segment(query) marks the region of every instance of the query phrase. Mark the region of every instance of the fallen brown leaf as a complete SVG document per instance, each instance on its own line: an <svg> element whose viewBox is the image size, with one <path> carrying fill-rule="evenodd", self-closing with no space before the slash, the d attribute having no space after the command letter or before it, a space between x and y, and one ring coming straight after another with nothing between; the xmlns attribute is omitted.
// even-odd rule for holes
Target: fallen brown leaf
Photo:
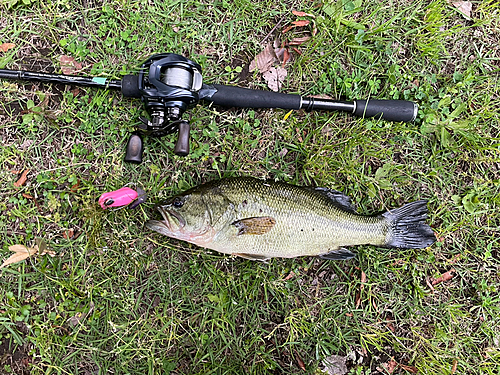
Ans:
<svg viewBox="0 0 500 375"><path fill-rule="evenodd" d="M264 50L257 55L255 57L250 64L249 71L251 72L257 69L262 73L267 72L278 59L272 44L268 44Z"/></svg>
<svg viewBox="0 0 500 375"><path fill-rule="evenodd" d="M455 275L455 271L453 268L443 274L439 277L433 280L431 284L434 286L435 285L439 284L439 283L451 280Z"/></svg>
<svg viewBox="0 0 500 375"><path fill-rule="evenodd" d="M361 272L361 288L363 288L363 284L366 283L367 278L366 274L362 271Z"/></svg>
<svg viewBox="0 0 500 375"><path fill-rule="evenodd" d="M61 55L59 59L60 64L63 74L67 74L69 75L74 74L81 70L82 68L82 64L77 62L74 58L66 55Z"/></svg>
<svg viewBox="0 0 500 375"><path fill-rule="evenodd" d="M392 359L388 362L381 365L386 369L386 371L390 374L392 374L396 368L397 368L398 364L394 359L395 358L390 358Z"/></svg>
<svg viewBox="0 0 500 375"><path fill-rule="evenodd" d="M301 17L310 17L315 18L315 15L301 11L299 11L293 10L292 13L293 14L296 16Z"/></svg>
<svg viewBox="0 0 500 375"><path fill-rule="evenodd" d="M414 374L418 373L418 369L416 367L412 366L405 365L400 363L399 366L404 370Z"/></svg>
<svg viewBox="0 0 500 375"><path fill-rule="evenodd" d="M26 169L22 174L21 176L14 184L15 187L20 187L26 183L27 179L27 175L29 171L29 169Z"/></svg>
<svg viewBox="0 0 500 375"><path fill-rule="evenodd" d="M460 12L468 18L472 17L471 16L472 8L472 3L469 1L451 1L452 5L456 7Z"/></svg>
<svg viewBox="0 0 500 375"><path fill-rule="evenodd" d="M296 274L292 271L284 278L284 282L285 281L292 279L295 275Z"/></svg>
<svg viewBox="0 0 500 375"><path fill-rule="evenodd" d="M79 189L80 185L80 180L78 180L77 183L72 186L70 190L73 194L74 193Z"/></svg>
<svg viewBox="0 0 500 375"><path fill-rule="evenodd" d="M34 199L33 196L32 196L29 194L23 193L22 196L27 199Z"/></svg>
<svg viewBox="0 0 500 375"><path fill-rule="evenodd" d="M302 27L306 26L310 24L310 21L308 20L296 20L298 21L293 21L292 24L293 25L296 27Z"/></svg>
<svg viewBox="0 0 500 375"><path fill-rule="evenodd" d="M284 49L283 58L282 67L286 66L285 65L288 61L290 57L290 54L287 48Z"/></svg>
<svg viewBox="0 0 500 375"><path fill-rule="evenodd" d="M267 83L268 87L273 91L278 92L281 88L284 81L287 75L287 70L281 67L274 68L276 67L272 67L268 69L270 70L265 71L262 76Z"/></svg>
<svg viewBox="0 0 500 375"><path fill-rule="evenodd" d="M302 44L308 41L311 38L308 36L304 36L306 37L300 37L292 39L288 44L291 46L297 46Z"/></svg>
<svg viewBox="0 0 500 375"><path fill-rule="evenodd" d="M15 47L16 45L12 43L4 43L0 45L0 51L5 52L6 52L11 49Z"/></svg>
<svg viewBox="0 0 500 375"><path fill-rule="evenodd" d="M361 293L359 292L356 293L355 302L355 307L358 308L361 304Z"/></svg>
<svg viewBox="0 0 500 375"><path fill-rule="evenodd" d="M297 351L295 351L297 361L298 365L301 370L306 371L306 369L305 365L303 361L300 357Z"/></svg>
<svg viewBox="0 0 500 375"><path fill-rule="evenodd" d="M348 370L346 365L347 357L343 356L336 355L332 355L325 358L322 362L323 367L322 371L329 375L344 375L348 373Z"/></svg>
<svg viewBox="0 0 500 375"><path fill-rule="evenodd" d="M38 247L33 248L29 248L23 245L15 245L9 246L9 250L16 253L12 255L7 259L0 265L0 269L10 264L17 263L22 261L38 253Z"/></svg>
<svg viewBox="0 0 500 375"><path fill-rule="evenodd" d="M72 238L74 235L74 231L73 229L69 229L69 230L63 232L63 238L66 239L72 239Z"/></svg>
<svg viewBox="0 0 500 375"><path fill-rule="evenodd" d="M453 363L451 371L451 375L455 374L456 370L457 370L458 362L456 359L453 362Z"/></svg>

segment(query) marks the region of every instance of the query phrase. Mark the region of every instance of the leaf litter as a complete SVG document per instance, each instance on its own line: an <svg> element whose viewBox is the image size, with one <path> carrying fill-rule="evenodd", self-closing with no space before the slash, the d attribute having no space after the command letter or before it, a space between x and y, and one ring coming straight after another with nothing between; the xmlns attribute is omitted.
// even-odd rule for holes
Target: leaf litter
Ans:
<svg viewBox="0 0 500 375"><path fill-rule="evenodd" d="M59 61L61 68L62 73L65 74L69 75L74 74L82 70L82 64L77 62L74 58L66 55L61 55L59 59Z"/></svg>
<svg viewBox="0 0 500 375"><path fill-rule="evenodd" d="M332 355L325 358L322 362L323 367L322 371L329 375L343 375L347 374L348 370L346 364L347 357L343 356L336 355Z"/></svg>
<svg viewBox="0 0 500 375"><path fill-rule="evenodd" d="M27 169L23 171L20 177L14 184L15 187L18 188L25 184L27 180L27 174L29 173L29 169Z"/></svg>
<svg viewBox="0 0 500 375"><path fill-rule="evenodd" d="M465 17L469 19L471 18L472 8L472 2L470 1L451 1L451 4L458 9L460 13L462 13Z"/></svg>
<svg viewBox="0 0 500 375"><path fill-rule="evenodd" d="M16 45L12 43L2 43L4 44L0 44L0 51L5 52L6 52L11 49L15 47Z"/></svg>
<svg viewBox="0 0 500 375"><path fill-rule="evenodd" d="M37 255L43 255L47 254L54 257L56 252L48 250L45 240L41 239L36 239L36 245L33 247L28 247L24 245L17 244L15 245L9 246L9 250L14 253L0 265L0 269L8 265L18 263L31 257Z"/></svg>
<svg viewBox="0 0 500 375"><path fill-rule="evenodd" d="M260 74L271 90L276 92L280 90L288 74L285 65L292 60L291 50L300 55L302 53L296 48L311 39L311 35L304 35L302 36L288 39L280 43L277 39L273 44L268 43L261 52L257 54L249 64L249 71L252 72L257 70ZM286 28L281 31L282 35L294 28L302 28L308 26L312 23L313 27L313 37L316 29L314 21L315 15L293 9L292 14L298 17L307 17L312 19L301 19L293 21Z"/></svg>
<svg viewBox="0 0 500 375"><path fill-rule="evenodd" d="M431 281L432 286L434 286L440 283L451 280L455 275L456 273L455 268L454 270L453 268L448 271L444 273L439 277Z"/></svg>

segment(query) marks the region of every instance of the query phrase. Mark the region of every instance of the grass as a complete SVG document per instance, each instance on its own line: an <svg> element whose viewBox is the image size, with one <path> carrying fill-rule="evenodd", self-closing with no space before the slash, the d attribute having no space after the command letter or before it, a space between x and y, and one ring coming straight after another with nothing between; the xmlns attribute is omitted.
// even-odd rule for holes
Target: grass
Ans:
<svg viewBox="0 0 500 375"><path fill-rule="evenodd" d="M499 287L500 168L499 73L500 7L496 1L474 1L470 19L445 1L339 1L335 2L261 1L188 1L154 2L142 0L65 0L53 2L9 0L0 5L0 43L13 43L16 47L0 53L0 68L59 72L59 55L70 55L83 64L81 74L117 78L134 71L153 52L176 52L201 63L205 82L267 89L258 73L246 73L245 67L262 48L261 40L289 40L313 33L311 25L281 33L297 17L292 9L313 13L317 34L293 52L283 92L351 98L411 99L421 105L416 123L406 124L353 118L344 114L300 111L225 109L199 105L184 115L193 125L191 154L184 158L173 155L174 136L147 140L143 164L134 166L123 162L125 143L142 110L140 102L122 98L119 93L22 82L0 81L0 158L1 260L9 255L8 246L15 244L33 245L35 238L44 238L57 256L40 256L0 270L0 373L89 374L322 373L322 360L331 355L345 356L349 374L389 374L391 358L399 364L391 373L448 374L497 374L500 370ZM241 175L271 178L297 184L327 186L347 193L362 213L370 213L419 199L429 199L430 222L440 241L423 250L385 250L367 246L357 247L357 258L344 262L328 262L313 258L275 259L266 264L223 256L151 233L143 225L158 201L208 180ZM103 211L95 202L101 193L119 188L132 181L149 192L148 202L136 210ZM26 185L15 189L16 171L30 169ZM432 286L429 281L452 269L456 272L451 280Z"/></svg>

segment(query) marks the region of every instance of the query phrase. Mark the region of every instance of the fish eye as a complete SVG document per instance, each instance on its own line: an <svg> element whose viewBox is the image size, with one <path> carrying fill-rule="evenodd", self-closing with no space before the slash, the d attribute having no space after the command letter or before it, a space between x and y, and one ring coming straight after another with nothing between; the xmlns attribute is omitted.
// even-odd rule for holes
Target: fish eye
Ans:
<svg viewBox="0 0 500 375"><path fill-rule="evenodd" d="M177 208L181 208L183 205L183 200L182 202L181 198L177 197L175 199L174 197L173 203L172 201L173 206Z"/></svg>

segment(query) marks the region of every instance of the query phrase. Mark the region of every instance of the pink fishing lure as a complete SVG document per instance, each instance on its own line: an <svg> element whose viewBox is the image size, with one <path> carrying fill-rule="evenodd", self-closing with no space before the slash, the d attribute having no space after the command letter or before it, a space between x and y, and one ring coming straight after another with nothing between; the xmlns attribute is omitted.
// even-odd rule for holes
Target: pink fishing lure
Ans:
<svg viewBox="0 0 500 375"><path fill-rule="evenodd" d="M102 208L105 209L111 207L119 207L128 205L134 201L138 198L138 193L134 190L127 187L122 188L115 191L104 193L100 196L99 201L98 201Z"/></svg>

